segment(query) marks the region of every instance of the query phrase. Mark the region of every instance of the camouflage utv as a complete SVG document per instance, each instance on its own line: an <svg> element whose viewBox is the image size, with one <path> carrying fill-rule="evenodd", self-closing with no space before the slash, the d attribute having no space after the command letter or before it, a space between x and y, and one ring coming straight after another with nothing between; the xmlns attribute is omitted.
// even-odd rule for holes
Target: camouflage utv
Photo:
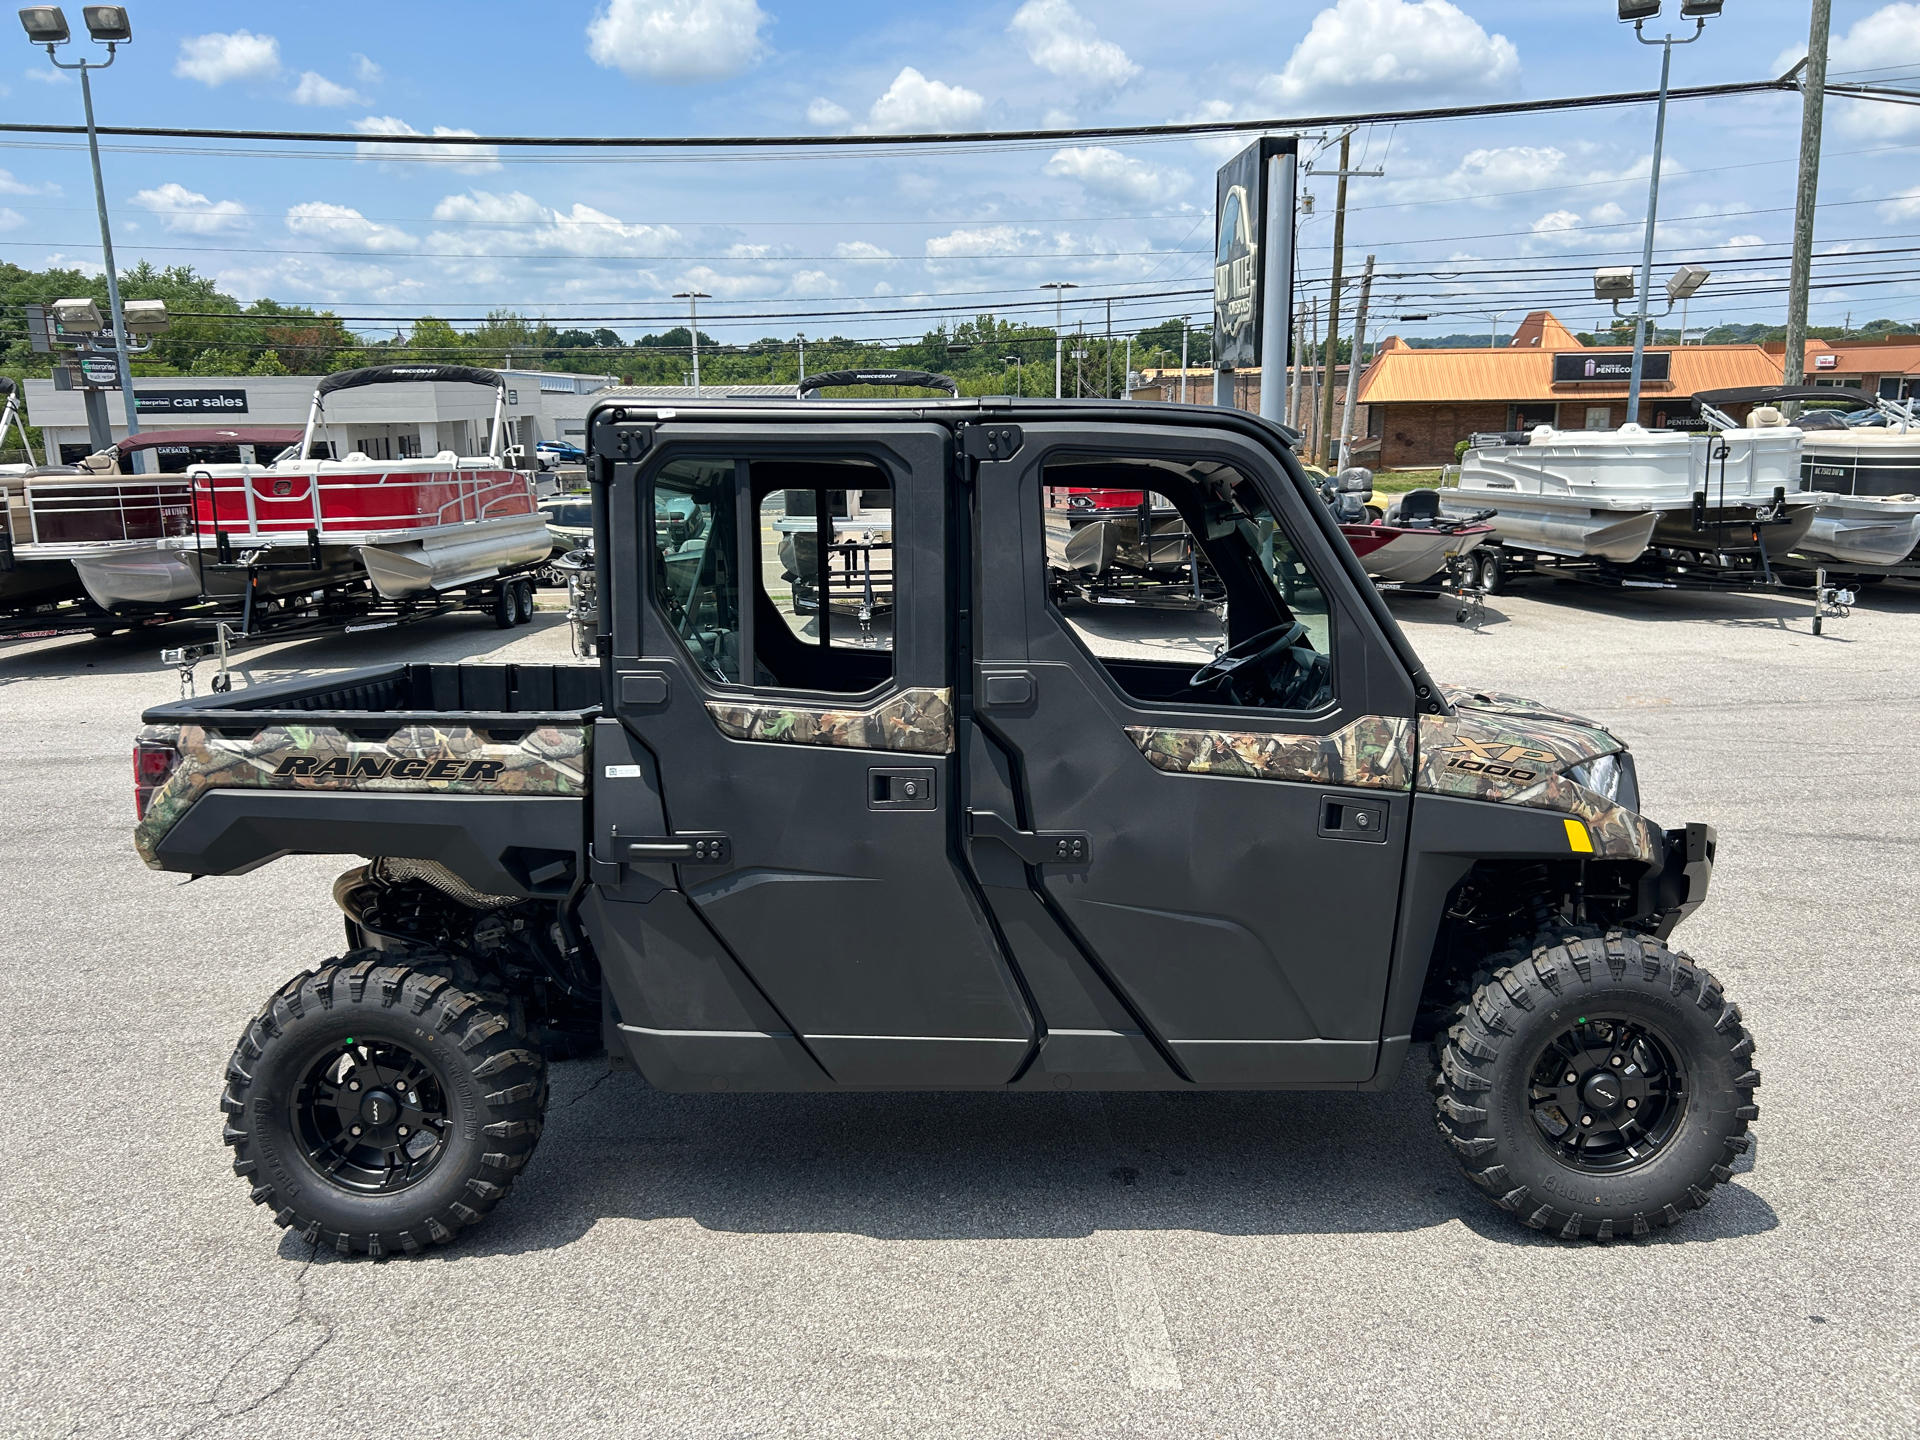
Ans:
<svg viewBox="0 0 1920 1440"><path fill-rule="evenodd" d="M1507 696L1446 689L1429 678L1278 431L1243 413L1206 407L974 399L653 402L615 390L598 396L589 422L594 531L593 665L395 665L157 706L138 742L139 853L157 869L224 876L297 852L368 856L335 886L349 949L291 978L242 1029L221 1101L236 1172L278 1223L344 1254L410 1253L454 1238L498 1205L540 1138L550 1058L605 1047L610 1062L671 1091L1391 1089L1422 1042L1436 1045L1435 1116L1441 1138L1488 1200L1553 1237L1615 1239L1680 1221L1728 1178L1755 1115L1754 1041L1713 976L1669 943L1709 887L1715 832L1648 820L1626 745L1597 723ZM1046 495L1093 472L1176 514L1220 589L1220 604L1182 612L1058 606L1050 593ZM877 628L794 594L828 595L837 494L891 516L891 612ZM794 514L817 517L816 545L780 547Z"/></svg>

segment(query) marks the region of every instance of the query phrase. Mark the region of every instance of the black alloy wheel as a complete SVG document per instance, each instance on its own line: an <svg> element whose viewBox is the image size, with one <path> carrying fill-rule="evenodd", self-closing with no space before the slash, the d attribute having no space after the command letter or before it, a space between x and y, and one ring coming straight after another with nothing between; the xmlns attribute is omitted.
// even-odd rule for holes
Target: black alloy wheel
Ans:
<svg viewBox="0 0 1920 1440"><path fill-rule="evenodd" d="M290 1122L305 1158L328 1181L363 1194L391 1194L424 1179L441 1157L448 1123L445 1079L434 1066L402 1045L347 1036L338 1046L326 1046L290 1099Z"/></svg>
<svg viewBox="0 0 1920 1440"><path fill-rule="evenodd" d="M1748 1148L1760 1075L1752 1066L1755 1043L1712 975L1650 934L1577 925L1543 935L1530 949L1495 955L1435 1046L1439 1072L1434 1078L1437 1126L1467 1175L1495 1204L1560 1239L1638 1237L1705 1206Z"/></svg>
<svg viewBox="0 0 1920 1440"><path fill-rule="evenodd" d="M295 978L275 994L244 1030L229 1062L221 1106L235 1171L278 1224L342 1256L418 1254L484 1219L506 1194L540 1137L547 1097L546 1066L516 1007L467 989L440 973L447 957L421 951L405 966L382 952L362 948Z"/></svg>
<svg viewBox="0 0 1920 1440"><path fill-rule="evenodd" d="M1684 1116L1686 1097L1685 1075L1672 1048L1652 1027L1623 1016L1582 1016L1547 1044L1532 1069L1529 1087L1530 1112L1544 1142L1559 1161L1586 1173L1605 1174L1633 1168L1650 1160L1671 1138Z"/></svg>

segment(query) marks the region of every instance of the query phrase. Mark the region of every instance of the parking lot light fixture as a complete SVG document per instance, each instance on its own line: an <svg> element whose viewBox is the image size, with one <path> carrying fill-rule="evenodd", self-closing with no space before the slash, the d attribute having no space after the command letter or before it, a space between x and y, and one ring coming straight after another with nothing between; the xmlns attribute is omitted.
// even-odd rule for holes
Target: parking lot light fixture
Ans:
<svg viewBox="0 0 1920 1440"><path fill-rule="evenodd" d="M1637 424L1642 383L1659 188L1672 51L1674 45L1691 43L1701 37L1708 16L1718 14L1720 6L1707 0L1683 0L1682 18L1695 20L1694 34L1678 38L1670 34L1656 40L1644 35L1644 21L1658 16L1659 5L1651 0L1620 0L1621 20L1632 19L1637 40L1643 44L1661 46L1663 54L1650 178L1649 198L1645 228L1626 417L1627 422ZM1651 13L1644 13L1651 3Z"/></svg>
<svg viewBox="0 0 1920 1440"><path fill-rule="evenodd" d="M54 5L23 8L18 14L31 44L45 47L55 68L79 72L100 229L111 325L128 437L139 434L138 408L129 362L126 321L119 292L117 266L113 251L91 94L90 72L110 67L116 58L118 45L132 42L131 27L125 8L116 6L90 6L84 8L84 19L92 39L107 46L106 61L61 62L55 48L70 41L70 32L62 10ZM134 452L133 463L136 472L145 469L145 452Z"/></svg>

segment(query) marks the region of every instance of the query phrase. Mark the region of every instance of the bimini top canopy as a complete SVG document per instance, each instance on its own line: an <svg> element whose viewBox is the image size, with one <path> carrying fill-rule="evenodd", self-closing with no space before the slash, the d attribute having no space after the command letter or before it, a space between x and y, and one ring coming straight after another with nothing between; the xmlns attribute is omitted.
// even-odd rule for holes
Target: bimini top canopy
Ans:
<svg viewBox="0 0 1920 1440"><path fill-rule="evenodd" d="M1874 397L1861 390L1841 387L1797 386L1774 386L1741 387L1696 393L1692 398L1716 407L1742 403L1767 404L1783 401L1818 400L1855 402L1862 407L1872 407Z"/></svg>
<svg viewBox="0 0 1920 1440"><path fill-rule="evenodd" d="M316 386L316 396L322 396L345 389L392 383L443 382L466 383L497 388L503 383L501 375L491 369L449 364L393 364L338 372L324 377Z"/></svg>
<svg viewBox="0 0 1920 1440"><path fill-rule="evenodd" d="M878 369L874 370L845 370L824 372L809 376L799 382L798 397L804 399L812 392L827 388L875 386L911 386L946 390L950 396L958 398L958 386L954 379L944 375L914 369Z"/></svg>
<svg viewBox="0 0 1920 1440"><path fill-rule="evenodd" d="M250 444L256 446L276 449L295 444L303 438L303 427L259 427L209 428L188 427L144 431L137 435L118 439L113 448L123 455L141 450L172 446L217 446Z"/></svg>

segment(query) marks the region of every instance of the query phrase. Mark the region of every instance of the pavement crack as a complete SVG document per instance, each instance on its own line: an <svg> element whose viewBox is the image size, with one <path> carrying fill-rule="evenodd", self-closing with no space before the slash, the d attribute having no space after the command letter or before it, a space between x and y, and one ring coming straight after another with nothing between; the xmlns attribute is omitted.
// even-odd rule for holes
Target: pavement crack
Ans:
<svg viewBox="0 0 1920 1440"><path fill-rule="evenodd" d="M610 1065L606 1071L587 1086L578 1094L568 1101L567 1109L579 1103L590 1095L615 1074Z"/></svg>
<svg viewBox="0 0 1920 1440"><path fill-rule="evenodd" d="M213 1411L180 1433L178 1440L187 1440L214 1423L248 1415L287 1390L315 1357L331 1343L335 1336L334 1325L315 1312L308 1286L309 1275L318 1257L319 1247L316 1239L296 1278L294 1313L267 1335L247 1347L227 1365L205 1399L193 1404ZM279 1378L257 1393L236 1395L223 1400L222 1393L243 1365L255 1356L270 1351L275 1344L298 1328L310 1328L316 1334L301 1338L296 1351L280 1358L285 1367Z"/></svg>

